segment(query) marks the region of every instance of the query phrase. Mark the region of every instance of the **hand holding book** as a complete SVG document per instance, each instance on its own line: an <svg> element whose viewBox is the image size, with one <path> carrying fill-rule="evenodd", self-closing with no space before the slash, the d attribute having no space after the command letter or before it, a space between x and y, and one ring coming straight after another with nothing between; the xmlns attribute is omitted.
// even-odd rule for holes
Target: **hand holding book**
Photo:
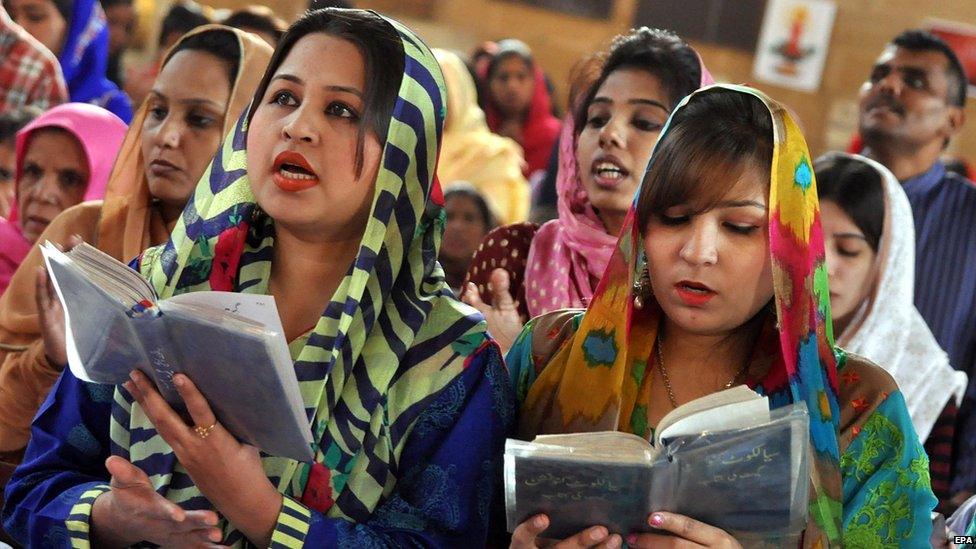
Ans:
<svg viewBox="0 0 976 549"><path fill-rule="evenodd" d="M620 432L607 432L540 435L532 442L509 440L505 449L505 494L510 529L531 547L539 532L531 520L541 514L546 515L545 538L577 539L594 526L606 527L599 531L651 542L661 539L661 530L669 531L697 544L731 546L734 540L751 546L773 540L774 545L790 544L805 528L809 464L808 415L802 403L771 410L766 399L743 385L687 403L660 420L652 443L636 435ZM693 533L684 532L687 524L696 525Z"/></svg>
<svg viewBox="0 0 976 549"><path fill-rule="evenodd" d="M45 268L39 267L36 275L35 288L35 298L38 311L45 356L51 367L59 371L63 369L68 362L66 346L66 334L64 310L53 284L49 277ZM74 235L69 238L67 245L58 248L67 252L83 242L80 236Z"/></svg>

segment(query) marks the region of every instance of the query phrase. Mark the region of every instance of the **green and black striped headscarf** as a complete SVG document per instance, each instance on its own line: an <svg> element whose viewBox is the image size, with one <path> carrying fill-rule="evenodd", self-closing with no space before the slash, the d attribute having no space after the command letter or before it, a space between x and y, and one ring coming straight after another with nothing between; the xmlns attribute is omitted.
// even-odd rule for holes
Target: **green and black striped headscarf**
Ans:
<svg viewBox="0 0 976 549"><path fill-rule="evenodd" d="M444 83L436 59L415 34L395 21L386 20L402 41L404 71L387 133L371 211L356 258L294 362L317 447L315 466L277 457L264 457L265 470L279 490L335 517L364 521L396 485L395 464L418 415L462 370L476 351L498 353L488 340L482 315L453 298L436 260L444 226L443 199L435 175L442 125L446 112ZM227 139L203 177L167 244L145 251L140 268L163 298L187 292L215 289L254 293L267 293L274 239L273 221L256 205L246 174L248 121L245 115ZM148 473L159 493L189 509L209 506L136 403L117 390L112 425L113 452L125 456ZM317 494L312 503L304 492L310 475L327 475L331 494Z"/></svg>

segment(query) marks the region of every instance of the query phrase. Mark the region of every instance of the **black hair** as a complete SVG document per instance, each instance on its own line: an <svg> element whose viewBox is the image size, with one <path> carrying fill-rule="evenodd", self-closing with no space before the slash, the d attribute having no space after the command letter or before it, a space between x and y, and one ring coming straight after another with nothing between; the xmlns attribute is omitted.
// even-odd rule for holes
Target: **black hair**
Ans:
<svg viewBox="0 0 976 549"><path fill-rule="evenodd" d="M814 163L818 194L821 201L830 201L836 204L854 223L861 230L874 253L878 252L883 230L885 207L885 197L882 177L880 173L868 164L851 157L829 153L818 158Z"/></svg>
<svg viewBox="0 0 976 549"><path fill-rule="evenodd" d="M902 32L892 40L891 44L897 47L916 52L921 51L936 51L942 54L947 60L947 75L950 81L947 95L947 99L950 104L959 107L964 107L967 93L968 81L965 71L956 54L948 44L942 39L927 30L913 29Z"/></svg>
<svg viewBox="0 0 976 549"><path fill-rule="evenodd" d="M496 221L484 196L477 188L468 183L455 183L444 194L445 204L448 199L455 197L460 197L470 199L475 205L483 221L487 231L493 229L496 225Z"/></svg>
<svg viewBox="0 0 976 549"><path fill-rule="evenodd" d="M668 94L669 103L668 108L672 109L686 96L699 88L702 74L700 61L695 51L679 37L671 31L641 27L614 39L609 51L602 63L599 74L582 95L582 101L575 101L574 121L578 131L585 126L588 108L606 79L617 70L628 69L643 70L656 77ZM582 76L586 77L587 68Z"/></svg>
<svg viewBox="0 0 976 549"><path fill-rule="evenodd" d="M308 5L308 11L314 11L332 7L346 9L353 9L353 6L349 2L342 0L309 0Z"/></svg>
<svg viewBox="0 0 976 549"><path fill-rule="evenodd" d="M100 0L101 5L104 11L109 9L109 8L121 5L122 6L134 6L134 0Z"/></svg>
<svg viewBox="0 0 976 549"><path fill-rule="evenodd" d="M167 37L175 33L182 35L198 27L208 24L212 22L204 13L200 6L194 2L188 1L181 1L173 5L169 10L163 19L159 36L159 44L163 45Z"/></svg>
<svg viewBox="0 0 976 549"><path fill-rule="evenodd" d="M282 19L276 16L272 10L266 6L260 5L251 5L231 13L223 22L224 25L243 30L253 29L273 36L276 43L280 40L285 31L286 25Z"/></svg>
<svg viewBox="0 0 976 549"><path fill-rule="evenodd" d="M652 216L663 214L668 208L687 204L693 208L692 214L703 212L715 206L748 168L758 168L768 183L771 169L773 148L773 126L770 111L758 97L721 87L695 94L682 109L673 115L670 128L661 138L643 181L636 209L638 227L643 235Z"/></svg>
<svg viewBox="0 0 976 549"><path fill-rule="evenodd" d="M498 48L488 65L486 73L486 81L490 81L501 64L502 61L511 57L518 57L529 67L530 71L534 68L534 59L531 50L528 45L521 41L516 39L505 39L497 42Z"/></svg>
<svg viewBox="0 0 976 549"><path fill-rule="evenodd" d="M6 112L0 115L0 143L6 142L13 139L18 132L43 112L35 107L24 107L19 109Z"/></svg>
<svg viewBox="0 0 976 549"><path fill-rule="evenodd" d="M230 89L233 89L239 70L242 54L238 38L231 30L227 29L214 28L185 38L177 43L170 52L166 60L167 62L180 51L199 51L208 53L228 63L229 67L229 81Z"/></svg>
<svg viewBox="0 0 976 549"><path fill-rule="evenodd" d="M74 5L74 0L51 0L57 10L65 21L66 25L69 29L72 22Z"/></svg>
<svg viewBox="0 0 976 549"><path fill-rule="evenodd" d="M357 171L361 173L363 165L363 150L367 131L372 131L384 145L405 67L403 44L395 28L378 14L369 11L327 8L319 10L307 12L288 28L282 37L256 90L248 116L248 122L262 102L270 82L278 68L299 40L312 33L321 33L351 42L358 48L364 58L366 79L363 101L364 106L360 121L356 163Z"/></svg>

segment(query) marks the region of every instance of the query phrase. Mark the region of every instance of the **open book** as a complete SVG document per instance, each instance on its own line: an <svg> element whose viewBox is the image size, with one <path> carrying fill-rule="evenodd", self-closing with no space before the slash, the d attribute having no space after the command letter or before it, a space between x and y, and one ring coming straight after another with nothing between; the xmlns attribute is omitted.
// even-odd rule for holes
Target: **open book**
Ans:
<svg viewBox="0 0 976 549"><path fill-rule="evenodd" d="M313 460L311 429L273 297L225 292L199 292L183 294L160 301L152 287L134 270L84 242L65 254L48 241L40 248L65 314L67 353L72 374L84 381L117 385L128 380L130 370L139 369L152 379L163 397L178 410L186 409L172 381L173 374L184 373L192 380L207 399L219 422L238 438L271 454L306 461Z"/></svg>
<svg viewBox="0 0 976 549"><path fill-rule="evenodd" d="M658 424L653 444L638 436L620 432L598 432L538 436L532 443L508 439L505 452L505 493L509 531L534 514L546 513L551 521L544 537L562 539L594 525L604 525L613 533L651 532L646 520L654 510L680 513L735 534L738 539L787 540L799 535L805 527L809 478L808 414L803 403L770 411L767 398L742 385L686 403L665 416Z"/></svg>

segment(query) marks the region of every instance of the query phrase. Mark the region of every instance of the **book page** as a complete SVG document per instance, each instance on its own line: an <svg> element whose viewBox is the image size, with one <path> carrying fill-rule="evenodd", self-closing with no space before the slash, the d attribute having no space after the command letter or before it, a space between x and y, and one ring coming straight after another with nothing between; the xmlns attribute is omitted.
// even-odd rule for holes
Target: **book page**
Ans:
<svg viewBox="0 0 976 549"><path fill-rule="evenodd" d="M218 311L229 313L258 323L266 329L283 334L283 329L273 296L219 291L206 291L181 294L166 299L163 303L186 304L213 310L212 320L222 316Z"/></svg>
<svg viewBox="0 0 976 549"><path fill-rule="evenodd" d="M654 453L648 441L634 434L610 431L602 432L543 435L536 437L532 443L526 443L526 448L538 455L550 455L566 457L572 459L601 460L624 463L644 463L653 458Z"/></svg>
<svg viewBox="0 0 976 549"><path fill-rule="evenodd" d="M696 435L704 432L725 431L747 428L768 423L770 419L768 399L764 397L745 401L729 403L701 411L674 421L657 432L655 440L660 441L687 435Z"/></svg>

